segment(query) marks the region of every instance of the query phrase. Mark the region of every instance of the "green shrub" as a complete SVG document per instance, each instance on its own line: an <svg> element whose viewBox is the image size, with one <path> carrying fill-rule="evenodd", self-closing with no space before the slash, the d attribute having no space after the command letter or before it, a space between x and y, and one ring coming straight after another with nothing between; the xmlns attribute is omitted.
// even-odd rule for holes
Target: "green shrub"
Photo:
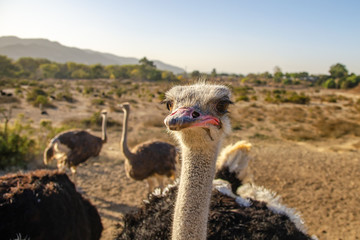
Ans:
<svg viewBox="0 0 360 240"><path fill-rule="evenodd" d="M240 123L236 122L235 122L232 127L233 130L242 130L243 128L243 127Z"/></svg>
<svg viewBox="0 0 360 240"><path fill-rule="evenodd" d="M292 80L287 78L288 79L284 79L282 82L282 84L287 85L291 85L293 83Z"/></svg>
<svg viewBox="0 0 360 240"><path fill-rule="evenodd" d="M17 120L14 125L5 127L0 131L0 169L3 169L13 167L19 167L24 168L30 161L34 159L35 155L37 154L36 141L29 136L33 136L33 129L28 125L23 125Z"/></svg>
<svg viewBox="0 0 360 240"><path fill-rule="evenodd" d="M11 133L6 136L4 134L0 134L0 169L4 169L8 167L18 166L19 167L25 167L29 161L35 154L31 152L35 145L35 141L31 139L26 136L22 136L15 133Z"/></svg>
<svg viewBox="0 0 360 240"><path fill-rule="evenodd" d="M70 103L76 102L75 101L75 100L72 95L70 91L66 90L67 91L60 92L56 94L56 99L60 101L66 101Z"/></svg>
<svg viewBox="0 0 360 240"><path fill-rule="evenodd" d="M83 94L89 94L93 93L95 89L94 88L89 86L85 86L83 89Z"/></svg>
<svg viewBox="0 0 360 240"><path fill-rule="evenodd" d="M236 102L241 101L247 101L248 102L250 100L248 96L246 95L241 95L236 98Z"/></svg>
<svg viewBox="0 0 360 240"><path fill-rule="evenodd" d="M42 103L43 107L53 107L53 105L49 102L48 98L48 94L43 90L40 88L36 88L38 87L34 88L29 92L27 93L26 100L34 106L38 106Z"/></svg>
<svg viewBox="0 0 360 240"><path fill-rule="evenodd" d="M249 136L251 137L249 138L256 139L266 140L270 138L269 136L259 133L255 133L253 136Z"/></svg>
<svg viewBox="0 0 360 240"><path fill-rule="evenodd" d="M274 89L273 92L273 94L286 94L286 90L282 89Z"/></svg>
<svg viewBox="0 0 360 240"><path fill-rule="evenodd" d="M298 94L297 92L287 92L284 90L274 90L272 95L269 91L267 94L265 98L265 101L272 103L289 103L302 104L306 104L310 103L310 97L305 95L306 94L302 93Z"/></svg>
<svg viewBox="0 0 360 240"><path fill-rule="evenodd" d="M324 101L326 101L330 103L336 103L337 101L337 96L335 95L329 95L321 99Z"/></svg>
<svg viewBox="0 0 360 240"><path fill-rule="evenodd" d="M17 87L15 90L15 92L14 92L16 96L22 97L23 96L21 87Z"/></svg>
<svg viewBox="0 0 360 240"><path fill-rule="evenodd" d="M291 93L291 95L287 97L286 101L291 103L300 104L308 104L310 101L310 97L306 96L304 93L298 94L296 92L292 92L294 93Z"/></svg>
<svg viewBox="0 0 360 240"><path fill-rule="evenodd" d="M239 95L245 95L249 93L253 93L254 91L255 90L251 87L247 86L239 86L241 87L236 87L232 88L233 93L236 95L238 94Z"/></svg>
<svg viewBox="0 0 360 240"><path fill-rule="evenodd" d="M46 96L40 95L38 96L37 96L35 101L33 103L34 106L40 106L38 105L47 106L49 105L49 102Z"/></svg>
<svg viewBox="0 0 360 240"><path fill-rule="evenodd" d="M158 98L161 102L162 101L165 99L165 93L163 92L158 92Z"/></svg>
<svg viewBox="0 0 360 240"><path fill-rule="evenodd" d="M105 103L103 99L94 99L90 102L92 102L92 104L96 105L101 106L105 105Z"/></svg>
<svg viewBox="0 0 360 240"><path fill-rule="evenodd" d="M325 88L331 89L336 88L336 83L334 79L331 78L327 80L326 81L323 85L324 89Z"/></svg>
<svg viewBox="0 0 360 240"><path fill-rule="evenodd" d="M120 87L121 88L117 88L115 91L116 96L119 97L121 97L124 93L125 95L127 91L125 90L127 89L124 89Z"/></svg>

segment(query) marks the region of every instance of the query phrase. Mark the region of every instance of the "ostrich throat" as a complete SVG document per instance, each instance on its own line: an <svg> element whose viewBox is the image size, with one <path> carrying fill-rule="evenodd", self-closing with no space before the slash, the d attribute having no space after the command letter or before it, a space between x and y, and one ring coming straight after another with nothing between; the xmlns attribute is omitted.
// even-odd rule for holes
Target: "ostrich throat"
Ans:
<svg viewBox="0 0 360 240"><path fill-rule="evenodd" d="M127 137L128 123L129 113L128 111L124 111L124 117L122 133L121 144L123 153L126 159L127 160L131 163L131 162L133 158L133 154L132 153L129 149L127 143Z"/></svg>
<svg viewBox="0 0 360 240"><path fill-rule="evenodd" d="M215 173L215 165L220 143L215 141L211 138L211 143L194 148L182 144L182 150L183 156L179 190L176 200L172 234L172 239L175 240L195 239L199 240L206 239L207 231L207 225L212 189L212 183Z"/></svg>

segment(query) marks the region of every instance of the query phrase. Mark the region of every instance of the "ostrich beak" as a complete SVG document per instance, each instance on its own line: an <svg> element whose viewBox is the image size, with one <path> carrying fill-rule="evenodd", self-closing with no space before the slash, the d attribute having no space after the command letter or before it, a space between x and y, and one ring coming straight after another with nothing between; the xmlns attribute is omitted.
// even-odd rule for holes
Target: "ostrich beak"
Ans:
<svg viewBox="0 0 360 240"><path fill-rule="evenodd" d="M119 107L119 109L123 114L124 112L123 107L125 106L122 104L117 104L118 105L116 105L118 109Z"/></svg>
<svg viewBox="0 0 360 240"><path fill-rule="evenodd" d="M221 129L221 121L217 118L211 115L207 115L203 114L195 109L191 107L182 107L175 110L169 115L165 118L164 122L168 129L171 130L175 131L179 131L186 128L198 127L207 128L211 125L216 126Z"/></svg>

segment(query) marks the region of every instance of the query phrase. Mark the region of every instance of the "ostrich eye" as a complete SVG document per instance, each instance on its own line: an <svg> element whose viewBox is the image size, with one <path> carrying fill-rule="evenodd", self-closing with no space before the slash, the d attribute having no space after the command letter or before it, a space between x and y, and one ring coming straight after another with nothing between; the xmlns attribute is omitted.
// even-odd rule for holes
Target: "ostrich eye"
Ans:
<svg viewBox="0 0 360 240"><path fill-rule="evenodd" d="M166 104L168 110L171 111L173 107L173 101L167 101Z"/></svg>
<svg viewBox="0 0 360 240"><path fill-rule="evenodd" d="M230 103L232 103L232 102L228 100L225 100L218 102L216 106L216 110L219 112L217 113L224 114L228 112L227 110Z"/></svg>

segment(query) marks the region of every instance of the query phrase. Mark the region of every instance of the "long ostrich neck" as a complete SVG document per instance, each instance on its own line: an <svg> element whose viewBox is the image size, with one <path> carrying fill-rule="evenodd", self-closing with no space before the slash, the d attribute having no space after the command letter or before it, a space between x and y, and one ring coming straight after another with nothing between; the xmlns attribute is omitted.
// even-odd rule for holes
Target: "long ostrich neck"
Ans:
<svg viewBox="0 0 360 240"><path fill-rule="evenodd" d="M122 151L127 160L131 160L133 155L130 151L127 144L127 137L128 123L129 111L125 110L124 111L124 116L123 125L122 136L121 141Z"/></svg>
<svg viewBox="0 0 360 240"><path fill-rule="evenodd" d="M212 183L215 173L215 165L220 143L196 149L184 146L182 143L182 151L183 157L179 188L175 208L174 218L172 232L172 240L187 240L192 239L201 240L206 239L207 231L207 226L211 195L212 191Z"/></svg>
<svg viewBox="0 0 360 240"><path fill-rule="evenodd" d="M107 126L106 127L107 120L107 116L108 115L104 114L102 116L102 142L105 143L107 142L107 132L106 134Z"/></svg>

